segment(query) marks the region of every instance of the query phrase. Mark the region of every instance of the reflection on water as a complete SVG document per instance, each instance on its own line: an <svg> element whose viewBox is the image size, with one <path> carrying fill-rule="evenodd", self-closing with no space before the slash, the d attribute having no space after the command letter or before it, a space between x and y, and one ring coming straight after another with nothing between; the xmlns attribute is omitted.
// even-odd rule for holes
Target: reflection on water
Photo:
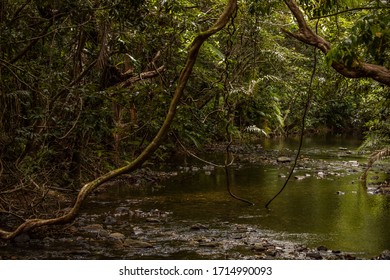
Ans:
<svg viewBox="0 0 390 280"><path fill-rule="evenodd" d="M266 164L262 165L245 165L231 169L231 181L235 193L254 202L256 206L248 206L231 198L226 191L224 170L215 170L209 176L201 171L195 174L181 174L165 184L161 190L148 193L149 199L143 203L142 208L156 208L173 213L173 219L178 223L189 221L211 224L215 221L249 224L274 232L279 239L296 241L313 247L323 245L331 249L352 252L362 252L362 256L374 256L390 248L390 196L385 196L368 194L359 183L360 170L348 166L349 163L364 162L365 158L355 153L360 141L352 139L316 139L305 139L303 154L308 157L325 159L321 165L305 166L295 172L306 177L302 180L292 179L285 190L270 206L270 211L263 207L283 185L289 167L285 165ZM283 153L292 153L297 146L297 141L268 141L263 144L265 148L277 150ZM324 170L330 174L324 177L317 175ZM341 154L341 150L351 152ZM146 196L143 192L139 197Z"/></svg>

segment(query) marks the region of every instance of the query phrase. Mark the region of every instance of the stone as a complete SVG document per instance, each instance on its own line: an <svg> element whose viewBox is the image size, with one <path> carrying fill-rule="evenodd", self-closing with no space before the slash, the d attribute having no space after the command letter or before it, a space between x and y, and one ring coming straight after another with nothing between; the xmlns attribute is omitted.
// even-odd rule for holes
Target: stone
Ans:
<svg viewBox="0 0 390 280"><path fill-rule="evenodd" d="M126 246L138 248L153 248L153 245L147 242L136 240L129 238L124 241L124 245Z"/></svg>
<svg viewBox="0 0 390 280"><path fill-rule="evenodd" d="M146 221L149 223L157 223L155 224L160 223L161 223L161 220L160 220L156 218L148 217L150 218L146 218Z"/></svg>
<svg viewBox="0 0 390 280"><path fill-rule="evenodd" d="M23 233L19 235L14 238L14 241L17 243L26 243L30 241L30 237L27 233Z"/></svg>
<svg viewBox="0 0 390 280"><path fill-rule="evenodd" d="M118 240L122 241L125 240L125 235L121 233L115 232L113 234L112 232L109 236L109 238L113 239L114 240Z"/></svg>
<svg viewBox="0 0 390 280"><path fill-rule="evenodd" d="M112 216L107 216L105 219L104 224L108 225L112 225L117 223L117 220Z"/></svg>
<svg viewBox="0 0 390 280"><path fill-rule="evenodd" d="M282 163L288 163L292 161L293 160L289 157L282 156L277 158L277 162Z"/></svg>
<svg viewBox="0 0 390 280"><path fill-rule="evenodd" d="M306 257L310 257L309 258L318 260L323 259L323 258L320 253L316 252L308 252L307 254L306 252Z"/></svg>
<svg viewBox="0 0 390 280"><path fill-rule="evenodd" d="M261 243L257 243L253 245L251 249L256 252L263 252L267 250L267 247L265 246Z"/></svg>
<svg viewBox="0 0 390 280"><path fill-rule="evenodd" d="M379 257L379 259L384 260L390 260L390 250L386 250L384 251L383 251Z"/></svg>
<svg viewBox="0 0 390 280"><path fill-rule="evenodd" d="M115 214L113 215L118 216L122 216L127 215L131 212L130 211L128 207L117 207L115 210Z"/></svg>
<svg viewBox="0 0 390 280"><path fill-rule="evenodd" d="M208 228L208 226L198 223L196 224L195 224L190 227L190 230L207 230Z"/></svg>
<svg viewBox="0 0 390 280"><path fill-rule="evenodd" d="M327 251L328 250L327 247L326 247L322 245L316 248L318 249L316 250L321 251Z"/></svg>

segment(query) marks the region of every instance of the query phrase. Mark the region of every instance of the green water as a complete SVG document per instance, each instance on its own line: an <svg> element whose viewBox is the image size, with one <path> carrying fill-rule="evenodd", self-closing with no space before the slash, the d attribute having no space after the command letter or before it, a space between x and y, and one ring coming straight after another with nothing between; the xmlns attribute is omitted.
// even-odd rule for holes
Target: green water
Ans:
<svg viewBox="0 0 390 280"><path fill-rule="evenodd" d="M324 139L306 139L302 154L315 160L323 160L322 166L300 168L294 175L311 175L302 180L292 178L284 192L271 204L269 210L265 209L265 205L283 185L285 179L280 175L287 175L290 165L262 164L243 164L231 167L231 183L234 193L255 203L255 206L249 206L230 197L226 190L226 181L224 169L216 169L207 176L203 170L190 174L183 173L164 183L163 188L145 193L131 193L132 198L140 198L139 207L145 209L158 208L172 213L172 223L180 224L189 221L210 224L220 222L251 225L272 232L275 239L297 242L312 247L323 245L331 249L361 254L363 258L377 255L386 249L390 249L390 196L369 194L359 183L359 179L361 167L350 167L355 162L364 163L367 159L356 152L359 141L352 139L332 139L334 140ZM298 145L297 140L287 141L269 141L261 144L267 149L277 150L281 154L292 154ZM332 175L321 178L317 174L324 168L329 170L331 166ZM340 148L348 149L349 153L342 152ZM130 194L120 192L122 197ZM147 194L148 199L141 202ZM342 192L343 196L336 193Z"/></svg>

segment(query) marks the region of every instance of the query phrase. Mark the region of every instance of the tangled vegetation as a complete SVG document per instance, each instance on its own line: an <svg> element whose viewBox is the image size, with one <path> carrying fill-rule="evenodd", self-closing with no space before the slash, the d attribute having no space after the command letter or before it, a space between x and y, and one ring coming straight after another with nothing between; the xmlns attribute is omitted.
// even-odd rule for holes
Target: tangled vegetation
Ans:
<svg viewBox="0 0 390 280"><path fill-rule="evenodd" d="M318 57L318 70L313 82L313 96L306 121L306 131L312 133L351 133L365 136L365 145L378 149L388 149L390 138L390 64L390 1L334 0L271 1L248 0L236 1L205 1L125 0L70 1L4 0L0 5L0 214L17 220L12 225L34 218L48 218L47 209L62 209L72 205L67 199L80 191L91 185L97 186L115 176L135 169L143 164L160 162L177 151L178 143L199 148L208 143L229 140L226 131L236 141L245 141L252 137L286 136L299 132L312 66L312 45L325 55ZM86 196L96 187L92 187L80 196ZM69 218L77 214L75 207ZM15 235L3 234L5 238Z"/></svg>

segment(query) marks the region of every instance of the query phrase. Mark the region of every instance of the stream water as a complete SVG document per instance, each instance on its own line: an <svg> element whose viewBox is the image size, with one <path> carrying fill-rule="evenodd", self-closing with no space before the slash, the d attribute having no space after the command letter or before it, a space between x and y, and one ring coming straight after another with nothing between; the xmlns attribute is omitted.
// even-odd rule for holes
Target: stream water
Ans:
<svg viewBox="0 0 390 280"><path fill-rule="evenodd" d="M368 258L379 254L390 247L390 196L376 195L363 188L359 180L367 155L360 155L357 151L360 141L355 139L343 138L307 138L303 144L302 160L287 187L279 197L273 201L268 211L264 206L281 188L288 174L291 164L275 164L275 157L260 163L237 162L230 170L232 191L237 195L254 202L254 207L231 198L226 190L226 179L224 169L213 169L197 161L189 162L181 173L164 183L162 187L142 191L119 187L106 194L114 201L120 201L126 198L135 203L137 208L147 211L155 209L169 214L169 221L159 226L158 232L150 231L150 239L162 241L162 250L168 257L171 251L173 257L189 257L190 252L197 251L189 246L184 246L184 241L204 239L213 245L212 241L221 242L221 238L231 239L233 231L233 238L240 239L240 226L253 231L253 238L246 242L256 242L252 239L264 237L300 244L310 247L324 246L331 249L354 253L363 258ZM298 139L287 140L268 140L261 144L264 149L275 151L275 155L293 156L298 145ZM200 234L196 231L187 231L194 225L200 224L200 229L204 228L212 234ZM385 173L375 169L368 178L381 179ZM223 243L225 248L230 248L227 243ZM256 157L256 153L252 153L248 156ZM204 251L197 253L205 255Z"/></svg>
<svg viewBox="0 0 390 280"><path fill-rule="evenodd" d="M315 248L320 246L353 254L359 258L371 258L390 248L390 196L376 194L363 188L359 180L367 155L362 155L357 152L360 141L347 138L307 138L304 143L301 158L296 171L282 194L266 210L265 205L282 187L292 163L276 163L277 156L293 156L299 140L265 140L260 146L269 152L266 156L252 152L244 158L239 157L230 169L230 179L233 192L237 195L253 202L253 207L232 198L226 190L226 179L224 169L213 168L198 161L176 162L173 169L178 173L158 186L140 188L124 186L113 187L92 197L85 206L85 210L75 224L75 234L85 237L70 237L55 241L50 239L38 249L46 252L46 258L63 258L67 254L77 258L123 258L144 259L167 258L175 259L228 258L250 258L254 255L253 246L265 240L277 240L278 246L287 247L300 245ZM117 246L108 239L114 232L123 239L130 237L138 242L135 247ZM382 180L388 167L378 164L369 175L369 181ZM221 154L210 158L222 162ZM87 228L89 224L97 224L97 230ZM251 160L262 155L263 161ZM25 250L18 246L21 253L28 254ZM87 239L85 232L93 233Z"/></svg>

